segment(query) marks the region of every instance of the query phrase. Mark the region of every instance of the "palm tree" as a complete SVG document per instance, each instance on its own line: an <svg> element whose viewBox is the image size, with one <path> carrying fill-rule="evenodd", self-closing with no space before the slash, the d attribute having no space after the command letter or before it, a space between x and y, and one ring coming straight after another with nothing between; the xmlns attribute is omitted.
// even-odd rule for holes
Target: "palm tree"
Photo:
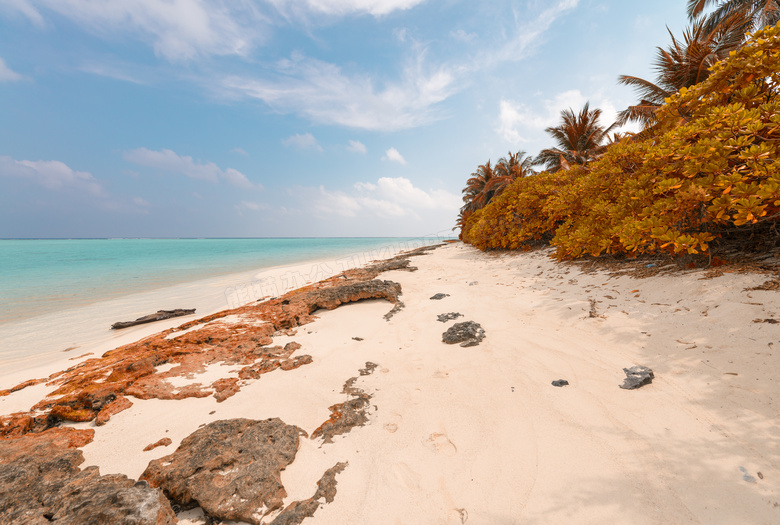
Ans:
<svg viewBox="0 0 780 525"><path fill-rule="evenodd" d="M513 182L517 179L535 174L533 167L535 159L529 156L523 151L517 151L515 154L510 151L507 157L502 157L496 164L494 170L493 177L488 184L486 189L494 194L490 197L493 198L499 195Z"/></svg>
<svg viewBox="0 0 780 525"><path fill-rule="evenodd" d="M738 28L740 35L760 29L768 25L776 25L780 19L780 1L776 0L688 0L687 10L689 18L693 20L701 16L708 7L716 7L713 11L705 17L707 30L711 31L722 25L734 25L735 17L741 19Z"/></svg>
<svg viewBox="0 0 780 525"><path fill-rule="evenodd" d="M489 159L486 164L480 165L467 181L466 186L462 191L464 193L463 200L465 203L462 209L468 212L472 212L485 206L491 199L494 192L488 187L494 177L494 170Z"/></svg>
<svg viewBox="0 0 780 525"><path fill-rule="evenodd" d="M691 27L684 31L682 40L678 41L669 30L672 44L666 49L658 47L654 67L657 73L656 83L638 77L622 75L618 78L618 83L633 87L640 97L640 103L619 112L617 122L619 126L631 121L639 121L646 127L651 126L655 121L654 113L663 104L665 99L671 96L682 88L692 86L708 78L712 65L728 56L729 52L738 47L741 41L741 33L734 29L741 23L734 17L729 24L724 24L710 31L706 29L705 20L696 20Z"/></svg>
<svg viewBox="0 0 780 525"><path fill-rule="evenodd" d="M550 127L545 130L556 140L557 147L542 150L536 159L534 163L538 165L544 165L547 170L553 172L565 169L572 165L584 165L601 155L606 147L604 143L615 124L605 127L600 124L601 109L589 109L589 103L586 103L579 114L575 114L572 109L563 110L561 114L562 122L558 126Z"/></svg>

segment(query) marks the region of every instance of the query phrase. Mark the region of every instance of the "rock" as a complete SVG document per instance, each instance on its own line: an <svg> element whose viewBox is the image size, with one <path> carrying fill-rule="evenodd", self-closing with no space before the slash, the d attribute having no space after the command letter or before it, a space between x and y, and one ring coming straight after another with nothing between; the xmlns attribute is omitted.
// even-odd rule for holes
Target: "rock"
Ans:
<svg viewBox="0 0 780 525"><path fill-rule="evenodd" d="M153 314L151 314L138 318L134 321L118 322L114 323L111 327L111 329L115 330L167 319L182 316L194 314L197 309L176 309L174 310L160 310Z"/></svg>
<svg viewBox="0 0 780 525"><path fill-rule="evenodd" d="M150 444L143 448L143 451L150 451L154 449L155 448L162 446L168 446L172 444L172 440L171 439L166 437L161 439L154 443Z"/></svg>
<svg viewBox="0 0 780 525"><path fill-rule="evenodd" d="M358 341L362 341L365 339L361 337L352 337L353 340Z"/></svg>
<svg viewBox="0 0 780 525"><path fill-rule="evenodd" d="M552 381L552 385L556 387L561 387L569 385L569 383L568 381L563 379L558 379L560 380L556 380Z"/></svg>
<svg viewBox="0 0 780 525"><path fill-rule="evenodd" d="M284 509L271 523L271 525L300 525L305 518L314 516L314 514L320 506L322 499L326 503L330 503L334 500L336 493L336 487L337 483L335 479L336 474L340 473L347 467L347 463L339 462L325 472L321 478L317 483L318 487L314 495L310 498L306 500L293 502Z"/></svg>
<svg viewBox="0 0 780 525"><path fill-rule="evenodd" d="M94 431L59 428L17 438L0 439L0 523L45 524L52 522L65 525L100 525L104 524L135 525L173 525L176 519L168 501L160 491L121 475L100 475L98 468L94 466L82 470L78 467L84 460L82 453L76 449L92 439Z"/></svg>
<svg viewBox="0 0 780 525"><path fill-rule="evenodd" d="M300 429L275 418L261 421L245 419L220 420L206 425L184 439L173 454L150 462L141 478L152 486L161 488L170 499L185 509L200 506L208 516L222 520L244 521L257 525L261 523L263 512L270 512L282 508L286 492L281 482L280 472L294 460L299 444L299 436L306 434Z"/></svg>
<svg viewBox="0 0 780 525"><path fill-rule="evenodd" d="M329 407L331 417L311 433L311 439L323 437L323 443L332 443L334 436L350 432L354 427L365 425L368 421L369 402L372 396L353 385L359 377L352 377L345 382L342 393L352 396L350 400ZM366 362L366 367L359 370L360 376L370 375L377 367L377 363Z"/></svg>
<svg viewBox="0 0 780 525"><path fill-rule="evenodd" d="M438 293L429 298L431 299L429 300L440 300L446 297L448 297L451 295L443 293Z"/></svg>
<svg viewBox="0 0 780 525"><path fill-rule="evenodd" d="M651 383L654 378L653 371L649 368L642 366L634 366L627 369L623 369L627 377L619 388L626 389L635 389Z"/></svg>
<svg viewBox="0 0 780 525"><path fill-rule="evenodd" d="M124 396L120 396L115 399L104 406L98 413L95 419L95 423L98 427L104 425L110 418L112 416L131 407L133 403Z"/></svg>
<svg viewBox="0 0 780 525"><path fill-rule="evenodd" d="M463 314L452 312L450 313L441 314L437 316L437 320L440 322L446 322L452 320L454 320L460 317L463 317Z"/></svg>
<svg viewBox="0 0 780 525"><path fill-rule="evenodd" d="M478 345L485 338L485 331L478 323L471 321L457 323L444 332L442 337L443 343L452 344L460 343L460 347L469 347Z"/></svg>

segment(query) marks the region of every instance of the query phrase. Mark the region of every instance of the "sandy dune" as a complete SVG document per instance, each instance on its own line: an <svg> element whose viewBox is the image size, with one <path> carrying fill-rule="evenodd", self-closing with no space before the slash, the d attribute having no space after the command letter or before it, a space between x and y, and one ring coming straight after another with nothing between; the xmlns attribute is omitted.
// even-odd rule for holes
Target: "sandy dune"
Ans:
<svg viewBox="0 0 780 525"><path fill-rule="evenodd" d="M341 391L346 380L358 376L354 385L372 396L369 423L324 444L322 439L304 439L294 462L281 475L290 500L310 498L322 473L340 460L349 464L339 476L335 501L322 506L305 524L465 524L629 523L780 524L780 421L777 404L780 391L780 325L753 320L780 319L778 291L745 291L769 279L765 275L728 273L708 280L700 270L642 279L611 276L602 271L584 274L579 267L554 263L545 252L491 256L456 243L411 260L418 272L391 271L379 277L401 283L405 308L388 321L382 318L392 306L383 301L366 301L319 313L320 320L297 329L296 335L275 337L274 344L297 341L314 362L294 370L266 374L220 404L213 397L170 401L133 399L133 407L113 417L83 450L87 465L99 465L100 471L138 477L150 460L172 453L180 441L206 422L236 417L259 419L276 417L311 432L330 417L328 407L348 399ZM486 331L486 340L470 349L441 343L442 332L457 321L478 321ZM621 390L624 366L646 365L656 372L653 383L637 390ZM166 436L173 444L142 453L143 447ZM442 324L435 317L450 311L464 316ZM7 403L38 392L28 389L7 396ZM182 523L202 523L192 511L180 516ZM357 374L369 362L379 365L370 376ZM211 381L220 368L211 367L200 380ZM567 379L570 385L558 389L550 384L554 379ZM450 294L442 300L430 300L435 293Z"/></svg>

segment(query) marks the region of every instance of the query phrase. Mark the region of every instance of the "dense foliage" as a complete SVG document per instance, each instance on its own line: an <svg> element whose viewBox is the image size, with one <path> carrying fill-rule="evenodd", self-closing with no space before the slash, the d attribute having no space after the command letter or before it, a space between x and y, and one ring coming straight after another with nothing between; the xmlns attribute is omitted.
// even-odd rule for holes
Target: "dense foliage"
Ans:
<svg viewBox="0 0 780 525"><path fill-rule="evenodd" d="M780 25L760 31L726 59L715 63L707 80L672 95L655 113L655 124L636 138L626 138L610 146L600 158L585 166L574 165L566 169L517 179L486 206L469 215L463 222L461 238L480 248L520 248L539 241L554 244L561 259L589 255L625 253L631 255L662 252L677 254L709 253L712 242L726 235L748 235L780 219L780 150L780 100L777 93L780 80Z"/></svg>

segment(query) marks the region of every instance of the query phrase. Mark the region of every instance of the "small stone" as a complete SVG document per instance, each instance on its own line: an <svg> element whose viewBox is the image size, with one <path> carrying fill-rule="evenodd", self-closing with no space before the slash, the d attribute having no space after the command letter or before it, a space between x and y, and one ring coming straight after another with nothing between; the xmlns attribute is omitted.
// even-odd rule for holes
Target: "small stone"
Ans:
<svg viewBox="0 0 780 525"><path fill-rule="evenodd" d="M441 314L437 316L437 320L440 322L447 322L447 321L456 319L459 317L463 317L463 314L459 313L452 312L450 313Z"/></svg>
<svg viewBox="0 0 780 525"><path fill-rule="evenodd" d="M430 300L440 300L446 297L449 297L449 294L442 293L438 293L431 297L430 296Z"/></svg>
<svg viewBox="0 0 780 525"><path fill-rule="evenodd" d="M358 341L362 341L365 340L361 337L352 337L353 340Z"/></svg>
<svg viewBox="0 0 780 525"><path fill-rule="evenodd" d="M653 372L650 368L643 366L634 366L627 369L623 369L627 377L619 388L626 389L636 389L647 384L650 384L654 378Z"/></svg>
<svg viewBox="0 0 780 525"><path fill-rule="evenodd" d="M469 347L478 345L485 338L485 331L478 323L471 321L456 323L445 332L443 334L442 341L447 344L455 344L460 343L460 347Z"/></svg>
<svg viewBox="0 0 780 525"><path fill-rule="evenodd" d="M563 379L558 379L560 380L556 380L552 381L552 385L556 387L561 387L569 385L569 383L568 381Z"/></svg>
<svg viewBox="0 0 780 525"><path fill-rule="evenodd" d="M145 451L149 451L161 446L168 446L172 444L172 440L171 439L166 437L161 439L154 443L148 445L142 450Z"/></svg>

